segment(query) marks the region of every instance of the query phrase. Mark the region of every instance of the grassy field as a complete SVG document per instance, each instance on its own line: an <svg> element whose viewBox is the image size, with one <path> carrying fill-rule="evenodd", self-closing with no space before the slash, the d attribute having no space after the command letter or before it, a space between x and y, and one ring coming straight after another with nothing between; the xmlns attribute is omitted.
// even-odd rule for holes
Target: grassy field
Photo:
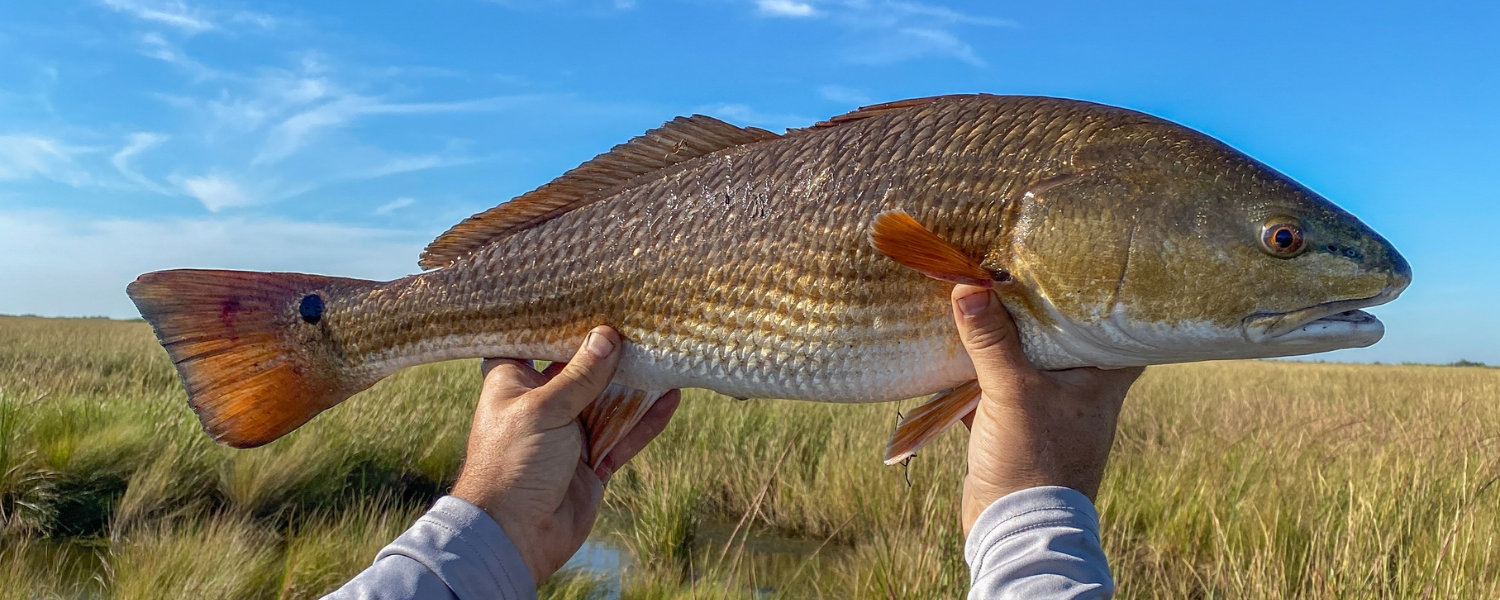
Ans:
<svg viewBox="0 0 1500 600"><path fill-rule="evenodd" d="M268 447L243 452L216 446L200 431L166 358L142 322L0 318L0 598L314 598L350 577L448 487L457 470L479 377L474 361L409 369ZM1123 598L1500 598L1500 369L1236 362L1151 368L1132 392L1100 500L1105 542ZM612 482L598 539L633 556L621 579L624 598L816 597L919 598L960 596L968 582L956 516L964 433L949 433L905 468L880 464L885 441L896 420L897 405L840 406L780 401L737 401L693 391L665 434ZM549 583L543 597L592 597L603 589L591 575L574 575Z"/></svg>

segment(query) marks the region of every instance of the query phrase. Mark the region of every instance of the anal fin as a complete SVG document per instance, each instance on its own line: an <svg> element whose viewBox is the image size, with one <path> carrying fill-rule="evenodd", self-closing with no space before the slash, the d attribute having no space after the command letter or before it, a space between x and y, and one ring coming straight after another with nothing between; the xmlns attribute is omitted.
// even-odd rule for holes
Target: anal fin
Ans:
<svg viewBox="0 0 1500 600"><path fill-rule="evenodd" d="M580 416L588 442L590 468L597 469L608 454L639 422L664 392L645 391L611 383L600 396L584 410Z"/></svg>
<svg viewBox="0 0 1500 600"><path fill-rule="evenodd" d="M940 393L906 415L898 425L888 445L886 464L895 464L913 456L918 449L930 442L952 425L977 408L981 397L981 388L975 379Z"/></svg>

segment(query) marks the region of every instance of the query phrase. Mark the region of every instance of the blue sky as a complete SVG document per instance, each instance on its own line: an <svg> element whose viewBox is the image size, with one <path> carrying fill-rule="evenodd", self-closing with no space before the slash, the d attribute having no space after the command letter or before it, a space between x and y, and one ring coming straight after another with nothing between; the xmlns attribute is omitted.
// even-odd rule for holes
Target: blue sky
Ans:
<svg viewBox="0 0 1500 600"><path fill-rule="evenodd" d="M1500 203L1493 180L1500 172L1500 10L1495 3L923 2L872 0L596 0L248 3L219 0L62 0L0 3L0 313L135 316L123 286L141 272L178 266L286 270L378 278L414 273L420 247L453 222L530 189L621 141L678 115L696 112L780 131L874 102L946 93L981 92L1067 96L1144 110L1205 131L1288 173L1357 215L1392 240L1414 265L1415 284L1399 301L1373 311L1388 323L1388 337L1375 347L1320 356L1332 360L1445 362L1463 358L1500 364Z"/></svg>

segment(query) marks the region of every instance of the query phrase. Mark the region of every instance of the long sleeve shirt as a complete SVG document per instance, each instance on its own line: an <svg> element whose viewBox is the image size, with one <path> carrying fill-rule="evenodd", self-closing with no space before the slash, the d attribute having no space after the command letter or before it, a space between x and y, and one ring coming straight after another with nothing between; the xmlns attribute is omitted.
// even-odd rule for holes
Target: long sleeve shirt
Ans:
<svg viewBox="0 0 1500 600"><path fill-rule="evenodd" d="M486 513L469 502L453 496L444 496L409 529L378 553L373 565L325 598L341 600L468 600L489 599L520 600L537 598L537 591L530 572L518 551L500 526Z"/></svg>
<svg viewBox="0 0 1500 600"><path fill-rule="evenodd" d="M1094 506L1081 492L1065 487L1039 487L1018 491L1002 497L984 510L975 522L965 546L965 557L970 567L971 580L970 599L978 600L1022 598L1069 599L1106 599L1113 596L1114 586L1099 536L1099 518Z"/></svg>
<svg viewBox="0 0 1500 600"><path fill-rule="evenodd" d="M965 546L965 557L970 566L972 587L968 598L978 600L1021 598L1095 599L1112 597L1114 586L1099 539L1097 513L1089 499L1073 489L1058 487L1040 487L1015 492L991 504L976 521ZM537 598L532 578L517 549L494 520L472 504L452 496L442 497L426 515L378 554L373 565L327 597L336 600L474 600L485 598L524 600Z"/></svg>

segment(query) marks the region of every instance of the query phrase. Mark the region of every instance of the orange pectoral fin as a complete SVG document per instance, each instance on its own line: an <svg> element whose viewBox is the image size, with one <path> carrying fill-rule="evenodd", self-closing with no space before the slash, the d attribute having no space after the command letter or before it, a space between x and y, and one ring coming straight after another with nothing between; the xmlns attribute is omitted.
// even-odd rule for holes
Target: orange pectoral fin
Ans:
<svg viewBox="0 0 1500 600"><path fill-rule="evenodd" d="M1009 276L1003 271L993 273L960 249L928 230L907 213L898 210L881 213L875 218L870 236L876 250L899 264L915 270L935 279L990 288L998 281L1008 280Z"/></svg>
<svg viewBox="0 0 1500 600"><path fill-rule="evenodd" d="M639 422L647 412L664 393L639 390L611 383L597 399L586 408L580 416L588 440L589 460L590 469L597 469L608 454Z"/></svg>
<svg viewBox="0 0 1500 600"><path fill-rule="evenodd" d="M918 449L930 442L948 428L976 409L981 397L981 389L976 379L938 394L906 415L898 425L888 445L886 464L896 464L914 455Z"/></svg>

